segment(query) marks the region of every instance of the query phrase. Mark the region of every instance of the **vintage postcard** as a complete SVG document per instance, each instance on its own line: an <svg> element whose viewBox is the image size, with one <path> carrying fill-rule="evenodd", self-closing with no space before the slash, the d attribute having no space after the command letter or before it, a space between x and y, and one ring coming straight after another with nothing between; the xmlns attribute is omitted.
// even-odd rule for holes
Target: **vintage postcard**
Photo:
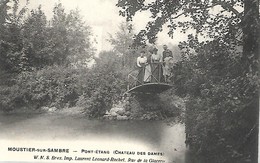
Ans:
<svg viewBox="0 0 260 163"><path fill-rule="evenodd" d="M259 95L259 21L259 1L219 0L189 1L177 0L39 0L0 0L0 163L92 163L107 162L132 163L258 163Z"/></svg>

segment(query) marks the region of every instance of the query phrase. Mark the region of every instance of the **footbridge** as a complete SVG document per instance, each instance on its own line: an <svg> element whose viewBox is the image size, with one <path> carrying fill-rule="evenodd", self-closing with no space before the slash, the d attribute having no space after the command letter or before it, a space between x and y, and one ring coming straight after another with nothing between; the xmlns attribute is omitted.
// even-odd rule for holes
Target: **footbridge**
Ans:
<svg viewBox="0 0 260 163"><path fill-rule="evenodd" d="M152 63L140 68L138 68L131 71L128 75L128 86L127 90L124 94L133 93L140 93L153 94L160 93L167 90L171 88L173 86L166 80L168 80L164 74L166 74L162 72L166 71L163 66L163 63Z"/></svg>

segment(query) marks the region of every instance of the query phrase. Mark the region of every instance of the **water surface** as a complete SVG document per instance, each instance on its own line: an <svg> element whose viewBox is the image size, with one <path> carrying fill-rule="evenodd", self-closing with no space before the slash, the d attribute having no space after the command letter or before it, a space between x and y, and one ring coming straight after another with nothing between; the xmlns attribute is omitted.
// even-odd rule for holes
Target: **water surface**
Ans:
<svg viewBox="0 0 260 163"><path fill-rule="evenodd" d="M137 150L159 151L165 153L164 157L167 157L168 162L185 163L185 155L186 149L184 141L185 141L185 132L184 125L180 123L169 125L162 121L116 121L87 119L86 117L74 116L68 116L48 114L5 114L7 115L0 114L0 140L26 141L51 141L55 146L55 142L65 141L73 144L73 142L96 142L91 145L99 144L99 148L108 149L109 147L113 148L134 150L139 151ZM94 148L89 145L88 148Z"/></svg>

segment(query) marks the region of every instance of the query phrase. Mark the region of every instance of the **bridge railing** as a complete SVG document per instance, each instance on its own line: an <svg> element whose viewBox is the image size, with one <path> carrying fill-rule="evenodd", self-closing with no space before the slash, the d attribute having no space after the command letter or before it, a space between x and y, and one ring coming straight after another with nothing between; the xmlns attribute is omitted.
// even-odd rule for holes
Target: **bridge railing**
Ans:
<svg viewBox="0 0 260 163"><path fill-rule="evenodd" d="M154 63L148 64L144 66L141 68L137 68L131 71L128 75L128 90L129 90L134 87L148 83L166 83L166 81L163 75L163 63L161 62L157 63Z"/></svg>

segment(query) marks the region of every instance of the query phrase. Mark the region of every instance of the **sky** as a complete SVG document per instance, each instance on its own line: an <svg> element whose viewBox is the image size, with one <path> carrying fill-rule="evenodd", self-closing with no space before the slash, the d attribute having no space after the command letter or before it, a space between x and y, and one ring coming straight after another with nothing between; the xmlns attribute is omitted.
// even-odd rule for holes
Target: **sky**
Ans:
<svg viewBox="0 0 260 163"><path fill-rule="evenodd" d="M95 48L97 49L97 53L103 50L110 50L111 46L107 40L108 38L108 33L113 34L118 31L118 27L120 23L125 21L124 17L119 16L119 8L116 7L117 0L43 0L30 0L28 7L30 9L34 9L41 5L47 16L47 18L51 18L52 14L52 10L55 4L56 3L61 2L64 7L66 12L78 8L83 19L86 23L88 25L92 28L93 36L93 40L97 40L94 44ZM171 44L176 45L180 41L185 40L187 35L183 35L178 31L175 32L174 39L169 38L167 32L166 27L160 34L159 32L157 44L159 45L166 44ZM137 33L140 29L144 29L146 24L149 20L150 16L148 12L139 13L134 17L133 22L135 28ZM21 4L25 4L26 0L20 0Z"/></svg>

